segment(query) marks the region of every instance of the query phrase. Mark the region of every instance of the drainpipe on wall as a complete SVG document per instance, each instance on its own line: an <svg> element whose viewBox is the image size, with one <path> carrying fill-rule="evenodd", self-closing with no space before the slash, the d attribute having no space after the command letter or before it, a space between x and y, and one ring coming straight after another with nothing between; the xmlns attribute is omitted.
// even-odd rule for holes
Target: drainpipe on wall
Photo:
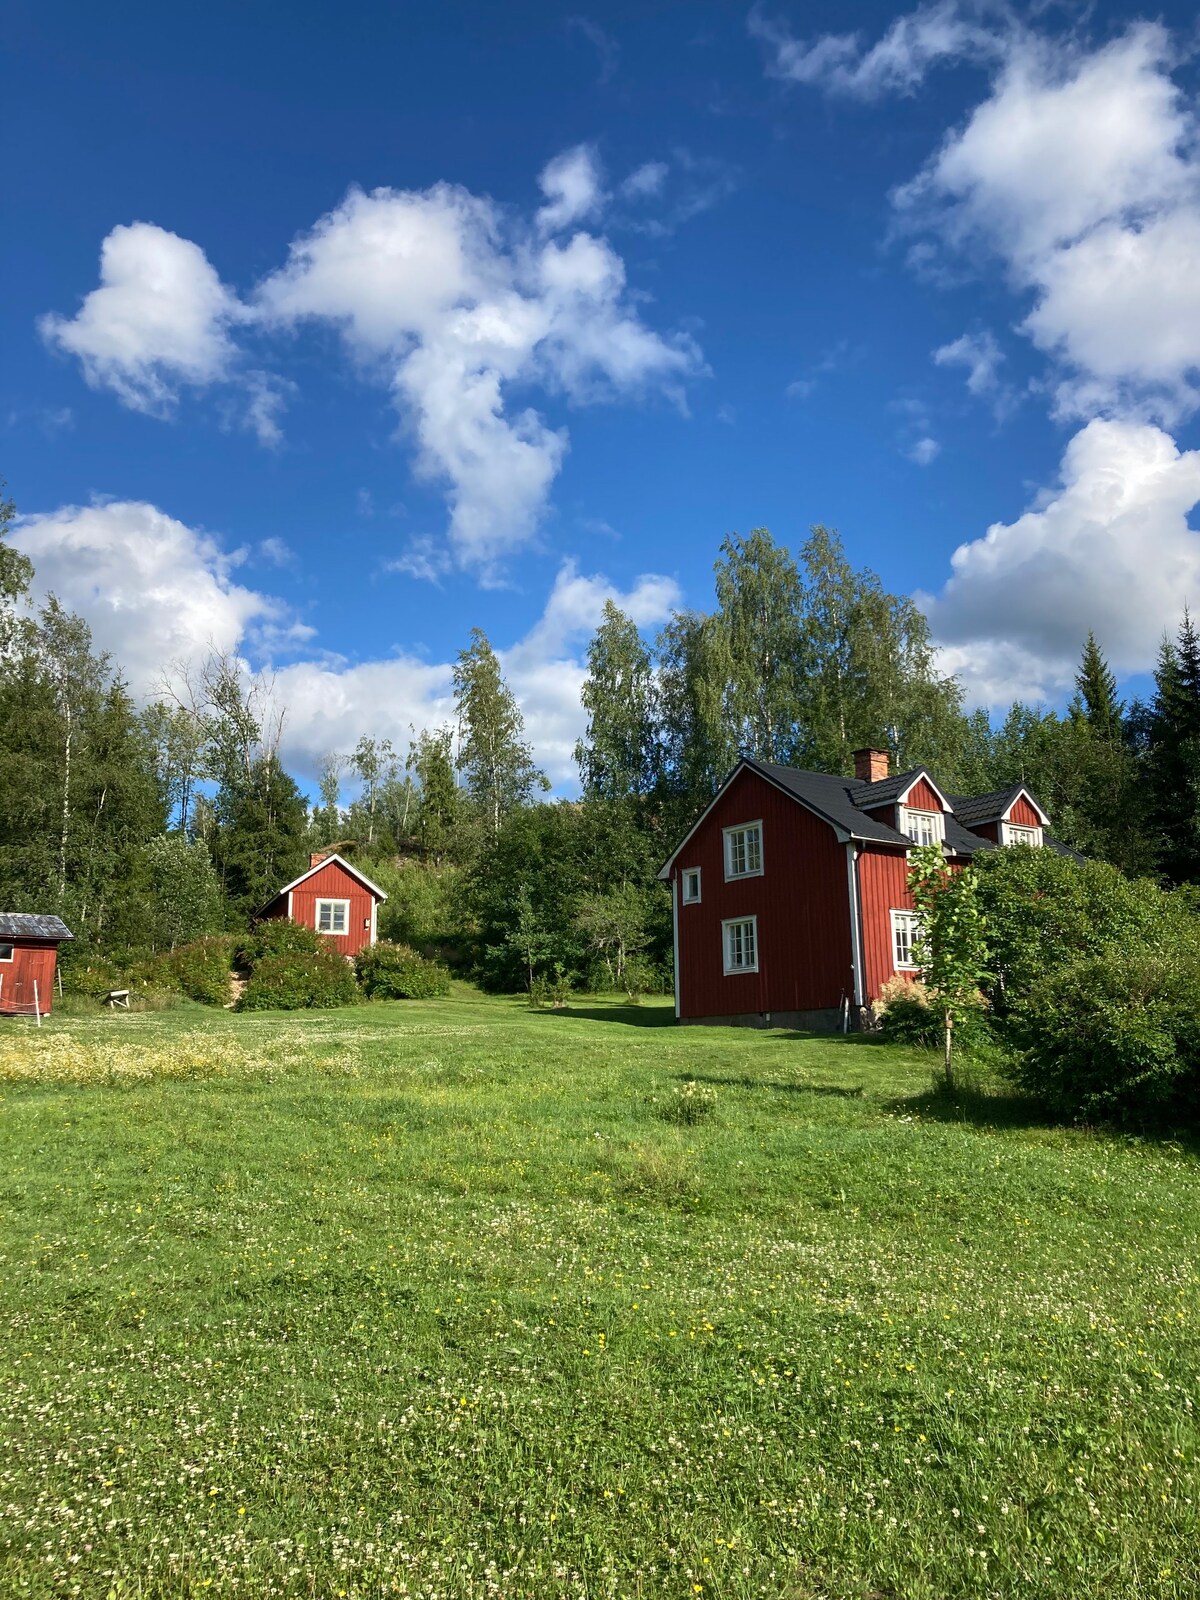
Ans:
<svg viewBox="0 0 1200 1600"><path fill-rule="evenodd" d="M865 1005L865 978L862 940L860 888L858 866L859 851L852 841L847 841L847 868L852 950L852 968L854 987L854 1003L859 1009Z"/></svg>
<svg viewBox="0 0 1200 1600"><path fill-rule="evenodd" d="M672 872L671 881L673 938L674 1011L676 1020L680 1019L680 983L678 914L677 898L678 892L676 876Z"/></svg>

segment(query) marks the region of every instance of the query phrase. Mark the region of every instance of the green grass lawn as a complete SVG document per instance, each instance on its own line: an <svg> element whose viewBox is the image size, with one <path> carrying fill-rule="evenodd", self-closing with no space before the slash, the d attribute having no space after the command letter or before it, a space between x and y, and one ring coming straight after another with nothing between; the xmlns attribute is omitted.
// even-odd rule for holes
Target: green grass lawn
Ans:
<svg viewBox="0 0 1200 1600"><path fill-rule="evenodd" d="M867 1040L673 1028L668 1009L590 1003L543 1014L461 990L450 1000L288 1016L200 1012L57 1019L37 1036L22 1022L0 1030L8 1062L101 1062L106 1083L0 1083L0 1595L167 1596L677 1596L937 1600L952 1596L1187 1596L1200 1594L1197 1448L1200 1167L1179 1147L1045 1128L1004 1100L975 1100L963 1115L930 1099L928 1063ZM661 1114L689 1077L717 1089L715 1117L682 1127Z"/></svg>

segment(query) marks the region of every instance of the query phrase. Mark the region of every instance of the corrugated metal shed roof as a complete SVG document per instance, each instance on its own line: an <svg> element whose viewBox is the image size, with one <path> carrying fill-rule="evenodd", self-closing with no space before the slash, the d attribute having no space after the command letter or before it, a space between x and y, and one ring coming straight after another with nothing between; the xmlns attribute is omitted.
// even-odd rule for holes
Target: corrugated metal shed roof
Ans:
<svg viewBox="0 0 1200 1600"><path fill-rule="evenodd" d="M72 940L74 936L58 916L20 913L0 913L0 938L9 940L20 939L33 939L52 942L61 942Z"/></svg>

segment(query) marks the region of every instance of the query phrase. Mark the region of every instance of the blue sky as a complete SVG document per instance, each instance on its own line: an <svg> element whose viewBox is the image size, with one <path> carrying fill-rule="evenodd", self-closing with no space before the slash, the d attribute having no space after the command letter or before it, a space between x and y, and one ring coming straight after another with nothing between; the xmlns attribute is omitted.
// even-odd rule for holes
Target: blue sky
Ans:
<svg viewBox="0 0 1200 1600"><path fill-rule="evenodd" d="M7 214L0 455L41 580L86 614L141 691L213 644L272 668L289 710L284 750L301 775L366 731L395 738L447 716L448 664L477 624L498 647L555 782L569 784L583 649L608 593L652 632L673 605L707 605L720 538L761 524L794 545L817 520L840 528L852 558L924 597L947 658L980 703L1062 695L1084 630L1095 625L1121 673L1136 683L1200 574L1194 373L1200 364L1200 206L1193 12L943 3L905 8L830 5L360 6L122 5L14 4L9 10Z"/></svg>

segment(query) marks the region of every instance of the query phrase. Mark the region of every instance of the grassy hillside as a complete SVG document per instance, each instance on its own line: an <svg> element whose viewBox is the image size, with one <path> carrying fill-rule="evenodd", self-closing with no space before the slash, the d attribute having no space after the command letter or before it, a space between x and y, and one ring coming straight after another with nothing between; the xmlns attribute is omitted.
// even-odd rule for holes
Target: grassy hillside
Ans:
<svg viewBox="0 0 1200 1600"><path fill-rule="evenodd" d="M681 1596L929 1600L966 1596L1194 1596L1200 1589L1197 1447L1200 1170L1189 1151L1040 1127L1000 1100L975 1103L967 1120L929 1100L926 1063L872 1042L672 1027L665 1008L594 1005L542 1015L464 993L449 1001L284 1017L182 1011L0 1030L0 1594L111 1596ZM692 1126L663 1118L685 1078L716 1089L716 1115Z"/></svg>

